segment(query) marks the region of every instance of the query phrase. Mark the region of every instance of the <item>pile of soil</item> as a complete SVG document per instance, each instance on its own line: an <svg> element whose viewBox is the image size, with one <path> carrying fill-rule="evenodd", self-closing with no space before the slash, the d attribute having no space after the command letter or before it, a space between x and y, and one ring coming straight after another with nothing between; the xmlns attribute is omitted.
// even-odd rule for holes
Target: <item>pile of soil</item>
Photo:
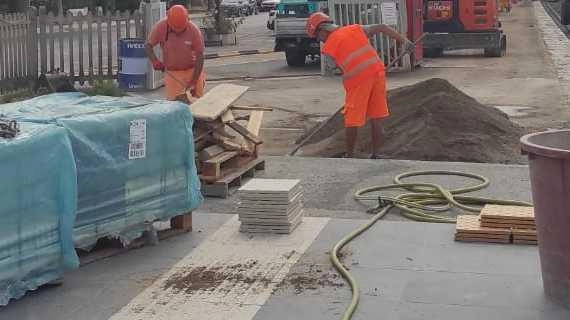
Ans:
<svg viewBox="0 0 570 320"><path fill-rule="evenodd" d="M483 105L461 91L445 80L434 78L413 85L388 91L388 100L391 116L383 122L384 130L384 139L380 154L381 158L436 161L450 161L492 163L520 163L525 160L520 154L519 138L524 134L523 128L510 121L507 115L495 108ZM342 114L337 114L299 151L301 156L336 157L344 152L345 146L343 119ZM356 153L371 154L370 123L365 128L360 130Z"/></svg>

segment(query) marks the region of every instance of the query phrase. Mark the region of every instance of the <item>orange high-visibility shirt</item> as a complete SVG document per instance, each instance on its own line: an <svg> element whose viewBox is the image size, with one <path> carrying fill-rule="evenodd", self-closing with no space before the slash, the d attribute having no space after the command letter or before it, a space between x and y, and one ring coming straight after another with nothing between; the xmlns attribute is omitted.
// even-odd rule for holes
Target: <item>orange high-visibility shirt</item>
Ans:
<svg viewBox="0 0 570 320"><path fill-rule="evenodd" d="M355 87L362 81L370 78L384 72L385 68L375 49L371 45L366 33L361 25L349 25L339 28L330 34L322 49L322 53L332 57L336 64L343 72L343 82L346 89L350 89Z"/></svg>

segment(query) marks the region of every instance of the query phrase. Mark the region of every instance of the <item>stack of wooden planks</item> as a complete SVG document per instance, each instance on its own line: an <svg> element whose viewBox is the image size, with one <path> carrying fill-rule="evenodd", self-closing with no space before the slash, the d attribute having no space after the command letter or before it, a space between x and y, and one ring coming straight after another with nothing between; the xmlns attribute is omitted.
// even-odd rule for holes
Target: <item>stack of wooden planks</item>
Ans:
<svg viewBox="0 0 570 320"><path fill-rule="evenodd" d="M536 245L538 241L533 207L512 206L490 205L486 205L482 210L480 216L464 215L458 216L457 221L455 237L455 241L474 242L503 243L525 244Z"/></svg>
<svg viewBox="0 0 570 320"><path fill-rule="evenodd" d="M258 158L258 148L264 142L258 137L265 110L271 112L271 108L251 106L236 106L232 105L248 90L248 87L231 84L222 84L213 88L201 98L193 101L190 106L195 122L193 127L196 152L196 162L200 178L202 182L202 191L205 196L227 197L231 186L240 186L242 177L253 177L255 170L264 170L264 161Z"/></svg>

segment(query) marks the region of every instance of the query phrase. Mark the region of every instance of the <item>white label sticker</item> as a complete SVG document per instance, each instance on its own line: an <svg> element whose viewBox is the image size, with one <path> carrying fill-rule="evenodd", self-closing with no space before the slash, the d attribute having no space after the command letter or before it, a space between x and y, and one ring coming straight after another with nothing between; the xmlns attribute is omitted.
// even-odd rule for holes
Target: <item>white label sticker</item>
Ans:
<svg viewBox="0 0 570 320"><path fill-rule="evenodd" d="M130 121L130 128L129 151L129 160L135 159L146 158L146 119L140 119L136 120Z"/></svg>
<svg viewBox="0 0 570 320"><path fill-rule="evenodd" d="M391 26L396 26L398 23L398 13L397 6L395 2L384 2L381 4L382 22L383 24Z"/></svg>

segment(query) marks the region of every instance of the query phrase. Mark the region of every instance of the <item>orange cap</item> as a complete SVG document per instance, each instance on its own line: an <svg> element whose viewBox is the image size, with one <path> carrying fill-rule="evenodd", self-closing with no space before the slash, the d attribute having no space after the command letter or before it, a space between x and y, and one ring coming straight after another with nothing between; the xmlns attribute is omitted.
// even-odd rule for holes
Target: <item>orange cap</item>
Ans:
<svg viewBox="0 0 570 320"><path fill-rule="evenodd" d="M317 32L320 25L324 23L332 23L332 19L327 15L322 12L316 12L311 15L308 19L306 25L306 31L309 37L312 38L316 38L317 36Z"/></svg>
<svg viewBox="0 0 570 320"><path fill-rule="evenodd" d="M188 11L184 6L180 5L174 5L168 10L167 15L167 20L168 26L177 32L181 32L185 30L188 24Z"/></svg>

